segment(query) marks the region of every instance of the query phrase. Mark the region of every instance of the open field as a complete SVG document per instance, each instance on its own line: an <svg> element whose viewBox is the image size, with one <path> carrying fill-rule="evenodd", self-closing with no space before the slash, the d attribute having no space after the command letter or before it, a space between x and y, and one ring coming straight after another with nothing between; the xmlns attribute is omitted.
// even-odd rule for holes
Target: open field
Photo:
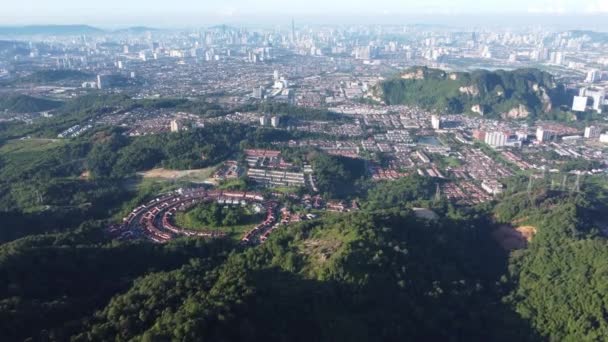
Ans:
<svg viewBox="0 0 608 342"><path fill-rule="evenodd" d="M10 154L23 153L42 152L54 148L58 147L64 144L64 142L60 140L54 139L25 139L21 140L12 140L5 143L0 149L0 154Z"/></svg>
<svg viewBox="0 0 608 342"><path fill-rule="evenodd" d="M213 173L216 167L209 167L209 168L190 170L170 170L162 168L157 168L144 172L137 173L145 179L177 180L182 181L188 181L192 182L199 183L206 181Z"/></svg>

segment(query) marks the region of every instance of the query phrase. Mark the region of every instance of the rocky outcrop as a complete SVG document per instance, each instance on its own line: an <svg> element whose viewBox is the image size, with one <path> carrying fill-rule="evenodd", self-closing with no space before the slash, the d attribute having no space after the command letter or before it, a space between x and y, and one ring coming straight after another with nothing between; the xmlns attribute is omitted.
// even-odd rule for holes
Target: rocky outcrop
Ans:
<svg viewBox="0 0 608 342"><path fill-rule="evenodd" d="M523 105L521 104L517 107L513 108L507 112L502 114L502 118L505 119L522 119L527 118L530 114L529 110Z"/></svg>
<svg viewBox="0 0 608 342"><path fill-rule="evenodd" d="M403 74L401 76L402 79L410 79L421 80L425 79L424 71L425 70L419 69L418 70L411 72Z"/></svg>
<svg viewBox="0 0 608 342"><path fill-rule="evenodd" d="M467 87L463 86L459 88L459 90L461 93L466 94L472 96L478 96L479 94L479 90L476 86L472 85Z"/></svg>
<svg viewBox="0 0 608 342"><path fill-rule="evenodd" d="M553 105L552 101L550 97L545 90L541 88L541 94L540 98L543 106L543 112L548 112L552 111L553 107Z"/></svg>
<svg viewBox="0 0 608 342"><path fill-rule="evenodd" d="M481 105L478 104L473 106L472 105L471 110L474 114L475 113L479 114L483 116L484 114L484 113L483 109Z"/></svg>

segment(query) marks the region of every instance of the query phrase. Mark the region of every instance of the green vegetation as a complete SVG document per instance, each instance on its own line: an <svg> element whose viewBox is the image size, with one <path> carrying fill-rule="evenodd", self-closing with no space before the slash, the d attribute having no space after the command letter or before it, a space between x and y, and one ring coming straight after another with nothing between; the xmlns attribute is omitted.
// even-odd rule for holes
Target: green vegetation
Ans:
<svg viewBox="0 0 608 342"><path fill-rule="evenodd" d="M263 103L256 107L258 111L277 115L283 118L283 121L290 122L290 121L305 120L330 121L334 122L338 121L350 121L347 117L343 115L329 111L320 109L315 109L292 106L284 103Z"/></svg>
<svg viewBox="0 0 608 342"><path fill-rule="evenodd" d="M459 207L433 199L438 180L414 176L391 182L371 183L365 160L330 156L310 149L285 149L285 157L297 164L313 163L318 188L329 198L358 200L361 210L348 213L325 213L316 219L278 228L263 245L246 247L229 240L178 239L167 244L110 241L103 231L108 224L160 193L183 185L178 182L140 181L135 174L156 167L181 170L215 165L227 159L238 159L243 147L270 146L269 141L293 139L292 132L225 124L185 132L132 138L117 128L99 128L79 138L67 140L40 139L65 126L132 106L180 106L185 102L169 100L142 102L120 95L81 98L58 109L60 116L31 125L0 123L0 336L7 341L155 341L190 340L345 341L463 340L480 341L603 341L608 334L608 280L606 232L608 203L608 183L604 175L581 178L582 192L549 189L553 174L536 179L530 192L526 191L528 178L522 175L512 177L499 201L473 207ZM211 202L175 216L178 225L192 229L214 228L236 236L262 219L244 207L224 207ZM536 233L527 249L507 252L495 241L494 230L501 224L534 226ZM248 183L241 179L221 184L224 189L249 189ZM577 160L562 165L564 171L596 167ZM412 208L430 208L438 215L438 219L423 219ZM32 134L32 139L10 140ZM287 207L300 204L286 200ZM446 165L458 162L445 158Z"/></svg>
<svg viewBox="0 0 608 342"><path fill-rule="evenodd" d="M418 67L406 71L403 77L388 80L380 84L374 91L375 95L380 96L387 104L400 104L415 105L431 110L454 113L473 113L473 107L477 106L484 112L484 116L498 117L514 109L518 111L520 104L524 110L519 113L512 113L510 117L519 118L547 118L555 116L554 112L559 112L559 106L569 104L570 98L562 85L556 83L550 74L534 69L523 69L512 71L492 71L479 70L468 73L459 72L449 73L440 70Z"/></svg>
<svg viewBox="0 0 608 342"><path fill-rule="evenodd" d="M16 82L21 83L36 83L43 84L63 82L68 82L75 83L84 81L88 80L93 81L96 75L76 70L55 70L51 69L49 70L43 70L37 71L28 76L21 78Z"/></svg>
<svg viewBox="0 0 608 342"><path fill-rule="evenodd" d="M345 157L328 155L319 153L311 157L314 171L315 169L316 184L320 191L332 198L343 198L358 195L361 189L362 182L367 178L368 174L367 166L365 161L361 159L354 159Z"/></svg>
<svg viewBox="0 0 608 342"><path fill-rule="evenodd" d="M367 197L367 207L371 209L384 209L399 206L408 203L426 206L432 198L435 193L435 182L429 178L418 176L417 174L411 177L405 178L392 182L382 182L370 190Z"/></svg>
<svg viewBox="0 0 608 342"><path fill-rule="evenodd" d="M62 102L46 99L33 97L26 95L13 95L11 96L0 97L0 111L6 111L14 113L26 113L41 112L56 109L62 105Z"/></svg>
<svg viewBox="0 0 608 342"><path fill-rule="evenodd" d="M238 206L223 206L215 202L198 205L184 213L178 212L175 216L175 221L178 226L185 228L199 230L210 230L214 229L228 228L239 225L257 224L262 219L261 215L254 212L251 208Z"/></svg>
<svg viewBox="0 0 608 342"><path fill-rule="evenodd" d="M146 274L163 271L170 271L188 263L191 258L196 258L198 264L216 265L224 259L227 241L221 240L207 243L202 240L178 241L164 246L145 243L110 243L100 240L100 224L86 224L76 231L70 233L30 237L0 246L0 277L2 281L0 287L0 334L5 341L23 340L30 336L57 341L69 340L69 336L80 332L81 318L93 314L95 310L103 306L116 294L128 290L135 279Z"/></svg>
<svg viewBox="0 0 608 342"><path fill-rule="evenodd" d="M360 212L330 215L279 229L261 246L244 249L232 245L229 239L206 243L196 239L178 240L164 246L142 243L107 242L100 233L102 222L90 222L67 232L28 237L0 246L0 276L6 285L0 288L0 334L11 340L46 338L50 340L244 340L359 340L498 340L601 340L606 334L606 272L603 261L607 256L606 244L591 221L601 216L608 188L601 179L589 179L586 193L576 194L535 190L532 196L514 191L495 206L457 209L442 203L432 204L440 219L431 221L418 218L410 208L431 205L435 183L427 178L412 177L393 182L383 182L369 188ZM500 222L517 222L539 228L528 249L513 252L510 259L493 239L494 218ZM213 204L196 207L177 219L218 227L242 223L251 217L242 207L229 209ZM342 165L354 161L315 156L328 165ZM137 203L158 190L151 184L138 194ZM21 147L49 151L70 145L56 146ZM27 224L30 214L23 214L12 221ZM28 269L27 276L18 270Z"/></svg>
<svg viewBox="0 0 608 342"><path fill-rule="evenodd" d="M124 136L119 129L102 130L87 137L71 140L32 139L8 141L0 149L0 210L10 223L24 220L24 224L7 225L0 229L0 241L8 241L31 234L70 230L87 220L108 218L124 212L122 206L139 193L131 184L137 184L136 173L156 167L172 168L181 170L196 169L214 165L231 157L239 152L242 145L255 144L258 139L266 139L266 132L242 125L219 125L176 134L169 134L132 138Z"/></svg>
<svg viewBox="0 0 608 342"><path fill-rule="evenodd" d="M608 245L605 238L598 236L593 221L594 217L604 217L605 203L596 202L596 198L589 198L581 194L567 194L560 192L547 192L541 191L530 197L524 194L515 195L502 201L496 209L496 215L505 221L517 220L521 224L527 224L537 227L538 232L528 249L515 252L512 256L509 278L515 288L505 301L514 306L522 317L531 321L535 329L549 340L578 340L599 341L608 336L608 321L605 314L608 303L606 258L608 257Z"/></svg>

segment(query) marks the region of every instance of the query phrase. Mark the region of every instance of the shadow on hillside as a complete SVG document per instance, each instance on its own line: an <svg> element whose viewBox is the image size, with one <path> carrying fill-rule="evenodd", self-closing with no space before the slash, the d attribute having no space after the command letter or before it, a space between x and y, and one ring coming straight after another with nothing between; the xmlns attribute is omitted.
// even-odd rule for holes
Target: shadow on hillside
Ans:
<svg viewBox="0 0 608 342"><path fill-rule="evenodd" d="M493 297L484 291L476 292L464 286L460 291L451 291L437 296L430 294L437 289L427 288L404 290L390 284L372 282L364 286L332 282L324 282L306 279L278 269L259 271L254 276L257 290L255 296L250 300L234 325L235 329L231 333L233 340L292 341L401 341L407 340L428 341L536 341L540 339L525 321L521 319L497 297Z"/></svg>

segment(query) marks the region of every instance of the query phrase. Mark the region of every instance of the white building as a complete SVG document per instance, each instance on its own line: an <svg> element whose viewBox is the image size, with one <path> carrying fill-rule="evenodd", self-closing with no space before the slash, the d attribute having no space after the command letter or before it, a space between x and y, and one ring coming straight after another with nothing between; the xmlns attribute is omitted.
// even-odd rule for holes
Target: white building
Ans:
<svg viewBox="0 0 608 342"><path fill-rule="evenodd" d="M172 120L170 124L170 128L171 132L175 132L173 133L179 132L182 130L182 126L180 122L177 120Z"/></svg>
<svg viewBox="0 0 608 342"><path fill-rule="evenodd" d="M601 129L598 127L594 126L590 126L585 128L584 137L587 139L595 139L599 138L601 134Z"/></svg>
<svg viewBox="0 0 608 342"><path fill-rule="evenodd" d="M596 112L601 114L603 110L603 106L605 106L606 97L606 93L605 89L599 89L581 88L579 92L579 96L588 98L589 97L593 98L593 103L592 107Z"/></svg>
<svg viewBox="0 0 608 342"><path fill-rule="evenodd" d="M559 51L553 51L555 52L551 52L550 57L551 63L557 65L562 65L564 61L563 53Z"/></svg>
<svg viewBox="0 0 608 342"><path fill-rule="evenodd" d="M93 89L98 87L97 84L97 82L83 82L81 86L83 87L81 88Z"/></svg>
<svg viewBox="0 0 608 342"><path fill-rule="evenodd" d="M98 89L102 89L104 88L106 84L105 83L105 77L102 75L97 75L97 87Z"/></svg>
<svg viewBox="0 0 608 342"><path fill-rule="evenodd" d="M576 112L585 112L587 107L588 97L584 96L575 96L573 101L572 110Z"/></svg>
<svg viewBox="0 0 608 342"><path fill-rule="evenodd" d="M536 133L536 138L538 142L545 142L551 140L555 135L555 133L551 131L545 130L541 127L538 127Z"/></svg>
<svg viewBox="0 0 608 342"><path fill-rule="evenodd" d="M260 120L260 125L263 126L267 126L268 124L268 117L266 116L261 116L259 120Z"/></svg>
<svg viewBox="0 0 608 342"><path fill-rule="evenodd" d="M438 115L432 115L431 119L432 127L434 130L438 130L441 129L441 121Z"/></svg>
<svg viewBox="0 0 608 342"><path fill-rule="evenodd" d="M265 91L264 87L260 87L255 87L253 90L252 97L258 99L263 99L264 97Z"/></svg>
<svg viewBox="0 0 608 342"><path fill-rule="evenodd" d="M482 183L482 188L487 192L492 195L497 195L502 193L503 191L503 184L497 181L493 180L484 180Z"/></svg>
<svg viewBox="0 0 608 342"><path fill-rule="evenodd" d="M501 147L506 145L507 144L508 134L498 131L494 131L496 132L487 132L485 136L485 143L493 147Z"/></svg>
<svg viewBox="0 0 608 342"><path fill-rule="evenodd" d="M608 134L601 134L599 138L599 141L603 143L608 143Z"/></svg>
<svg viewBox="0 0 608 342"><path fill-rule="evenodd" d="M590 70L587 74L585 81L587 83L595 83L601 80L601 74L599 70L593 69L595 70Z"/></svg>
<svg viewBox="0 0 608 342"><path fill-rule="evenodd" d="M276 116L273 116L271 119L271 123L272 127L277 128L280 124L280 117Z"/></svg>

